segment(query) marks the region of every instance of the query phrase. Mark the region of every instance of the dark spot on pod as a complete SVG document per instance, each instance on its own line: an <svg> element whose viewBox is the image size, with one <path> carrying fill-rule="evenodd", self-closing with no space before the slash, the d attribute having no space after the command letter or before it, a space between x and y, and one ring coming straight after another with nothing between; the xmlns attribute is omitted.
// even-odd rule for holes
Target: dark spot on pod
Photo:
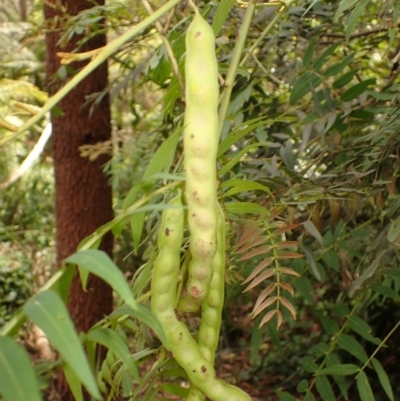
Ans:
<svg viewBox="0 0 400 401"><path fill-rule="evenodd" d="M201 36L201 31L197 31L195 34L195 37L197 37Z"/></svg>
<svg viewBox="0 0 400 401"><path fill-rule="evenodd" d="M197 370L192 370L193 373L197 372L195 371Z"/></svg>
<svg viewBox="0 0 400 401"><path fill-rule="evenodd" d="M205 366L202 366L201 369L202 373L205 373L207 369L206 370Z"/></svg>
<svg viewBox="0 0 400 401"><path fill-rule="evenodd" d="M192 138L194 138L194 135L192 134L189 136Z"/></svg>
<svg viewBox="0 0 400 401"><path fill-rule="evenodd" d="M165 235L168 236L169 236L170 232L169 228L166 228L165 231Z"/></svg>
<svg viewBox="0 0 400 401"><path fill-rule="evenodd" d="M192 217L195 217L197 215L194 213L193 212Z"/></svg>

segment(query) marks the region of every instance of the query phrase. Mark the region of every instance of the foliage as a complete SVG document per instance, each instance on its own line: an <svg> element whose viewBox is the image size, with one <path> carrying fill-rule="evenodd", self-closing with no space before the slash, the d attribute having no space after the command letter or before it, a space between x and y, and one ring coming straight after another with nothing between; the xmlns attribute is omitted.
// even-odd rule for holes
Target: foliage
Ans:
<svg viewBox="0 0 400 401"><path fill-rule="evenodd" d="M388 357L396 349L394 335L399 326L400 316L393 311L399 300L398 145L398 39L395 34L398 23L398 4L375 1L298 2L286 5L263 3L257 7L243 53L235 54L235 39L248 14L235 2L201 3L217 35L219 70L227 88L222 95L229 99L218 152L219 198L229 219L228 248L229 267L225 279L230 285L228 299L236 298L241 290L246 289L238 304L251 301L255 323L251 336L251 353L255 368L268 373L282 368L276 361L287 360L285 376L293 374L297 385L275 383L282 401L298 398L306 400L360 399L371 400L377 393L392 400L397 398L400 390L395 380L396 368ZM82 258L110 229L117 237L130 224L135 252L146 262L134 273L132 289L136 302L120 306L80 340L88 352L89 365L95 373L99 389L112 398L119 393L132 399L152 400L159 391L184 396L186 390L168 379L156 385L158 377L188 379L180 367L162 351L147 348L146 343L158 344L148 326L162 334L147 307L148 285L155 256L159 214L166 206L162 197L181 185L180 167L181 145L178 141L184 108L181 85L166 48L155 38L149 24L124 47L113 48L115 64L109 90L115 105L117 147L113 146L113 160L107 168L113 173L117 217L86 240L73 258ZM104 8L96 8L68 22L66 36L78 29L85 29L103 12L109 16L109 34L117 34L117 19L130 25L129 6L144 18L144 7L128 3L124 6L112 4ZM183 76L184 45L183 34L190 12L179 6L168 21L170 28L166 36L177 62L178 70ZM64 363L64 370L78 400L82 382L97 397L92 374ZM94 368L94 347L97 342L110 350L99 370ZM137 376L136 365L151 355L157 356L156 364L142 377ZM161 94L150 100L151 106L138 105L137 92L149 88ZM107 264L98 253L92 253L98 263L87 265L98 273ZM237 56L240 63L231 86L227 73ZM261 358L262 345L272 341L278 349ZM121 280L114 288L124 301L130 298ZM135 352L130 360L126 351L132 344L131 331L136 333ZM47 321L43 315L36 323L44 326ZM149 46L149 51L139 51L144 43ZM45 332L50 339L55 336L51 329ZM139 146L132 151L132 137ZM111 283L117 276L103 277ZM290 333L299 331L304 335L295 337ZM60 316L69 319L64 310Z"/></svg>

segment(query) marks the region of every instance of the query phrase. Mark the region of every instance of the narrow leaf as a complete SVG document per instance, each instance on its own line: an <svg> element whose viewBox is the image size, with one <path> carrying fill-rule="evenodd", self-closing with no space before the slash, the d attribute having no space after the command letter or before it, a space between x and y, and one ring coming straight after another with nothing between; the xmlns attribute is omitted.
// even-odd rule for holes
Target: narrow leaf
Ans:
<svg viewBox="0 0 400 401"><path fill-rule="evenodd" d="M253 288L259 284L263 281L267 279L275 274L275 268L271 268L269 269L268 269L251 283L243 292L246 292Z"/></svg>
<svg viewBox="0 0 400 401"><path fill-rule="evenodd" d="M303 225L307 232L312 235L320 244L321 246L325 245L323 243L323 238L318 230L314 224L311 220L308 220L303 223Z"/></svg>
<svg viewBox="0 0 400 401"><path fill-rule="evenodd" d="M270 252L272 248L272 246L268 245L267 245L257 248L243 256L239 259L237 260L242 261L247 260L252 258L256 256L262 255Z"/></svg>
<svg viewBox="0 0 400 401"><path fill-rule="evenodd" d="M93 330L88 333L87 338L89 341L93 341L102 345L108 349L120 359L124 363L132 377L139 381L139 376L136 364L134 360L131 356L130 350L126 344L120 336L116 332L112 330L107 328L101 327Z"/></svg>
<svg viewBox="0 0 400 401"><path fill-rule="evenodd" d="M374 368L377 374L382 387L390 400L394 401L394 397L392 388L387 374L378 360L374 358L373 357L371 361L372 363Z"/></svg>
<svg viewBox="0 0 400 401"><path fill-rule="evenodd" d="M273 292L276 287L277 284L276 283L272 283L266 288L265 288L259 296L255 304L252 312L254 316L258 315L259 314L258 309L259 307L266 298Z"/></svg>
<svg viewBox="0 0 400 401"><path fill-rule="evenodd" d="M101 396L85 355L81 343L65 306L59 297L53 291L46 291L38 293L34 296L24 305L23 309L27 316L39 327L40 327L60 354L84 385L92 396L97 399L101 399Z"/></svg>
<svg viewBox="0 0 400 401"><path fill-rule="evenodd" d="M126 281L125 277L122 273L105 252L91 249L77 252L69 257L64 261L67 263L76 264L80 267L100 277L112 287L116 293L118 293L125 302L133 308L137 307L130 288Z"/></svg>
<svg viewBox="0 0 400 401"><path fill-rule="evenodd" d="M298 253L292 252L281 252L279 253L278 254L278 259L295 259L302 258L305 256L303 255Z"/></svg>
<svg viewBox="0 0 400 401"><path fill-rule="evenodd" d="M267 298L259 307L257 311L257 313L253 314L253 318L255 317L265 309L271 305L275 302L276 302L277 298L276 296L272 296L274 297Z"/></svg>
<svg viewBox="0 0 400 401"><path fill-rule="evenodd" d="M292 315L295 320L296 320L296 312L292 304L284 297L280 297L279 299L283 306L285 306L289 311Z"/></svg>
<svg viewBox="0 0 400 401"><path fill-rule="evenodd" d="M260 205L254 203L248 202L233 202L231 203L227 203L226 206L227 211L233 214L241 215L242 214L268 215L270 213L267 209Z"/></svg>
<svg viewBox="0 0 400 401"><path fill-rule="evenodd" d="M261 262L257 266L253 271L246 279L243 283L244 284L245 284L250 281L256 276L257 276L260 271L271 264L272 263L274 259L272 257L268 257Z"/></svg>
<svg viewBox="0 0 400 401"><path fill-rule="evenodd" d="M356 382L361 401L374 401L375 399L370 385L367 376L364 371L360 371L357 377Z"/></svg>
<svg viewBox="0 0 400 401"><path fill-rule="evenodd" d="M293 296L294 296L294 290L292 286L286 283L281 281L280 283L279 281L279 286L283 289L287 291Z"/></svg>
<svg viewBox="0 0 400 401"><path fill-rule="evenodd" d="M354 374L360 371L360 369L357 365L351 364L340 364L328 367L327 367L317 372L316 371L316 375L334 375L345 376Z"/></svg>
<svg viewBox="0 0 400 401"><path fill-rule="evenodd" d="M27 352L11 338L0 336L0 394L5 401L42 401L36 376Z"/></svg>
<svg viewBox="0 0 400 401"><path fill-rule="evenodd" d="M298 277L300 277L300 276L297 272L292 269L284 267L282 267L279 269L282 273L286 274L291 275Z"/></svg>
<svg viewBox="0 0 400 401"><path fill-rule="evenodd" d="M287 392L284 392L280 390L277 390L276 392L280 400L281 401L296 401L296 398Z"/></svg>
<svg viewBox="0 0 400 401"><path fill-rule="evenodd" d="M348 352L364 363L366 363L368 359L368 357L364 349L360 343L354 338L346 334L341 334L338 340L338 343L340 347Z"/></svg>
<svg viewBox="0 0 400 401"><path fill-rule="evenodd" d="M336 398L333 391L330 383L327 377L322 375L320 376L316 376L316 380L315 381L316 387L323 400L324 401L336 401Z"/></svg>

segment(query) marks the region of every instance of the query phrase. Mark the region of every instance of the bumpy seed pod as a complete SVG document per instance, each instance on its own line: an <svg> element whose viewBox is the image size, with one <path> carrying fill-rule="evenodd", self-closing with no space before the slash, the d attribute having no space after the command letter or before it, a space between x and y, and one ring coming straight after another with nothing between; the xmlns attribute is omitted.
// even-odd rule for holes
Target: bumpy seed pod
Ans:
<svg viewBox="0 0 400 401"><path fill-rule="evenodd" d="M225 220L223 212L217 204L217 250L213 260L212 267L213 272L209 286L209 290L206 298L202 305L202 315L198 341L201 353L209 362L214 363L215 353L218 345L221 323L222 312L224 301L224 285L225 263Z"/></svg>
<svg viewBox="0 0 400 401"><path fill-rule="evenodd" d="M176 360L185 371L193 384L210 399L214 401L251 401L250 397L241 390L222 381L217 379L213 365L201 353L198 345L194 340L187 328L178 318L175 310L176 286L180 264L180 251L183 238L184 216L183 209L177 208L172 208L164 210L158 240L159 254L154 264L151 288L151 304L153 312L161 324L168 342L168 347L173 354ZM179 196L172 201L170 205L181 206L181 197Z"/></svg>
<svg viewBox="0 0 400 401"><path fill-rule="evenodd" d="M216 161L218 142L218 99L219 95L218 82L218 71L215 53L215 38L212 28L202 17L197 10L195 16L187 31L186 38L186 54L185 69L186 81L185 96L186 106L184 124L184 166L186 177L185 195L188 207L188 222L190 233L190 250L192 257L188 270L188 278L186 286L186 293L181 300L179 308L187 312L198 310L207 293L207 287L211 277L211 265L216 249Z"/></svg>

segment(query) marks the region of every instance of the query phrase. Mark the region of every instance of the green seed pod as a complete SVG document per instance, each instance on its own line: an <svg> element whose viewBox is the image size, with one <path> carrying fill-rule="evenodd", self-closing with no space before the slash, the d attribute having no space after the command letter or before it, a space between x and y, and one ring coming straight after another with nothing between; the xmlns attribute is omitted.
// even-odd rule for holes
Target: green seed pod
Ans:
<svg viewBox="0 0 400 401"><path fill-rule="evenodd" d="M199 332L199 347L203 355L209 362L214 363L215 353L218 345L221 322L222 310L224 302L224 285L225 263L225 220L223 212L217 204L217 250L212 262L212 271L213 271L208 293L206 298L202 305L202 317Z"/></svg>
<svg viewBox="0 0 400 401"><path fill-rule="evenodd" d="M211 26L204 20L197 10L196 14L186 33L186 56L185 67L186 81L185 96L186 106L184 124L184 166L186 177L185 195L188 207L188 222L190 233L190 250L192 257L188 270L188 278L186 286L186 292L180 303L179 308L187 312L192 312L199 309L200 305L207 295L208 284L211 279L211 265L216 249L216 217L215 206L217 197L216 192L216 160L219 136L218 129L218 99L219 95L217 62L215 54L215 38Z"/></svg>

